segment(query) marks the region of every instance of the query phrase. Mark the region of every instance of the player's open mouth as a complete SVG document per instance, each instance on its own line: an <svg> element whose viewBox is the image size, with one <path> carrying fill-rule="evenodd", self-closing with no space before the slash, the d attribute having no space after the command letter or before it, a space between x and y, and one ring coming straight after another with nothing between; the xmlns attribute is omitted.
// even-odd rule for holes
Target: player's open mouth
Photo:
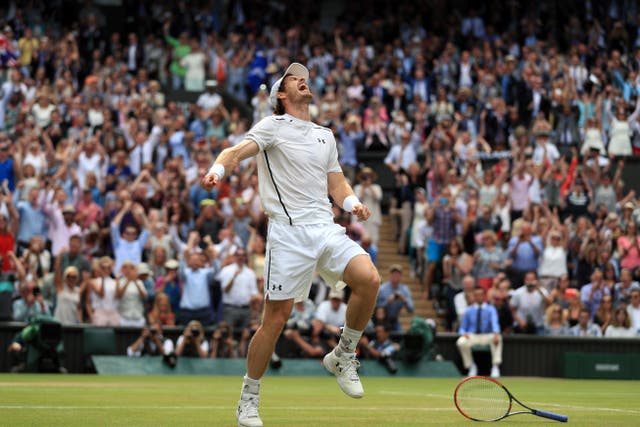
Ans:
<svg viewBox="0 0 640 427"><path fill-rule="evenodd" d="M300 91L304 91L308 90L308 86L306 84L302 84L298 86L298 90Z"/></svg>

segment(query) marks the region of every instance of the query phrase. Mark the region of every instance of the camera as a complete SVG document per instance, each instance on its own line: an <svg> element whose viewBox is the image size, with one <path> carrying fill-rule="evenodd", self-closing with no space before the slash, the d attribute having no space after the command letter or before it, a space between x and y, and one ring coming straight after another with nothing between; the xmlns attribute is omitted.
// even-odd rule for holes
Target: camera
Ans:
<svg viewBox="0 0 640 427"><path fill-rule="evenodd" d="M392 357L391 357L387 355L380 357L379 362L392 374L393 374L397 373L398 369L396 364Z"/></svg>
<svg viewBox="0 0 640 427"><path fill-rule="evenodd" d="M32 291L32 292L34 296L38 296L41 294L41 290L40 287L34 287Z"/></svg>
<svg viewBox="0 0 640 427"><path fill-rule="evenodd" d="M159 331L155 328L154 328L150 329L151 336L152 335L156 335L158 332Z"/></svg>
<svg viewBox="0 0 640 427"><path fill-rule="evenodd" d="M229 336L229 331L226 329L222 329L221 332L221 338L223 339L227 339Z"/></svg>
<svg viewBox="0 0 640 427"><path fill-rule="evenodd" d="M192 327L191 329L191 333L193 337L198 337L200 332L198 328L196 327Z"/></svg>

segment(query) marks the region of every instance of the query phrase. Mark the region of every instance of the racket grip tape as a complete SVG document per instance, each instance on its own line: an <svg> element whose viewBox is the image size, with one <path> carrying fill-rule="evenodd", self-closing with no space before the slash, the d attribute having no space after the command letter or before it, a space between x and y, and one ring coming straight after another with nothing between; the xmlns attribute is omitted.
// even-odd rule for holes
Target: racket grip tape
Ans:
<svg viewBox="0 0 640 427"><path fill-rule="evenodd" d="M554 420L561 422L566 422L568 421L568 417L566 416L553 413L534 409L532 414L542 417Z"/></svg>

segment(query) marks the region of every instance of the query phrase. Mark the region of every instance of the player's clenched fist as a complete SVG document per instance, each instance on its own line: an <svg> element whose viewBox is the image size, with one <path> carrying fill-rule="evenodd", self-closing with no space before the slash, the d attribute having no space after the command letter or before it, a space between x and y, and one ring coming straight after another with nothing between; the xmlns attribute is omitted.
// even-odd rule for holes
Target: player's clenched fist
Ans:
<svg viewBox="0 0 640 427"><path fill-rule="evenodd" d="M365 221L369 218L371 213L369 209L366 205L362 204L357 204L359 205L354 206L352 210L352 214L356 215L359 222L360 221Z"/></svg>
<svg viewBox="0 0 640 427"><path fill-rule="evenodd" d="M217 184L219 180L219 176L217 174L213 173L208 173L202 178L201 182L201 186L207 191L211 191L216 184Z"/></svg>

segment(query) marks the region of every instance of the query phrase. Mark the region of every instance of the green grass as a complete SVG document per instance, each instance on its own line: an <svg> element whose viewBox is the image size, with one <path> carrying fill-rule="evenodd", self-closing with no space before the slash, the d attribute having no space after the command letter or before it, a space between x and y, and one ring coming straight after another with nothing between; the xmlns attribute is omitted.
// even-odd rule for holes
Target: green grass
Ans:
<svg viewBox="0 0 640 427"><path fill-rule="evenodd" d="M0 375L0 426L235 426L235 411L241 379L234 377L147 377L68 375L64 376L41 375ZM473 425L456 411L451 398L458 379L364 378L365 398L355 401L342 394L332 377L299 378L265 377L262 388L261 415L266 427L303 426L364 426L369 427L450 426ZM533 407L567 415L572 426L638 426L640 390L636 382L516 378L504 378L503 382L515 396ZM528 415L519 415L503 421L499 425L553 425L557 422Z"/></svg>

